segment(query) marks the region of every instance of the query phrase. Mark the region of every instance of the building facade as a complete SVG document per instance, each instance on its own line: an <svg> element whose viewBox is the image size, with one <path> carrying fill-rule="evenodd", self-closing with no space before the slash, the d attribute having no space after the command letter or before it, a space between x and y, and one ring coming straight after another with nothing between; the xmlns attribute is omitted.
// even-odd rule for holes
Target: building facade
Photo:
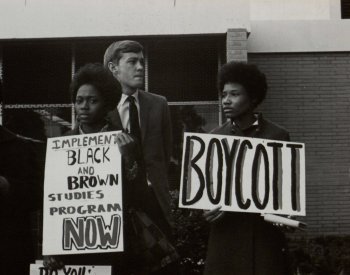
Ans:
<svg viewBox="0 0 350 275"><path fill-rule="evenodd" d="M132 1L133 5L120 1L105 1L104 6L96 6L95 1L49 1L29 0L23 1L9 1L0 3L0 24L7 27L0 29L0 74L3 84L1 118L4 125L17 123L17 128L23 128L19 122L28 118L27 110L33 111L44 119L47 136L56 136L74 125L74 114L69 93L69 84L72 76L79 67L88 62L102 62L103 52L111 42L124 39L132 39L141 42L145 48L145 90L166 96L170 104L173 120L174 134L180 141L182 132L176 127L183 122L183 116L186 111L193 112L205 119L199 124L205 131L209 131L222 122L220 96L216 88L216 74L219 67L228 60L256 63L267 76L269 89L267 98L260 108L268 118L290 130L292 140L306 143L307 216L303 220L309 224L305 236L330 235L345 235L350 233L350 32L350 22L347 18L347 1L329 0L292 1L270 0L223 0L219 1L171 0Z"/></svg>

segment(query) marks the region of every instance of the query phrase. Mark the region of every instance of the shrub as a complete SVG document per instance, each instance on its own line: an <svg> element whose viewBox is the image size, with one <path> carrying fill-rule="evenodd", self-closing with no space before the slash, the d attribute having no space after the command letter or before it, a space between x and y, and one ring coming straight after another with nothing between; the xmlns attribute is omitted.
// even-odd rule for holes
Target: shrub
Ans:
<svg viewBox="0 0 350 275"><path fill-rule="evenodd" d="M350 270L350 236L323 236L314 238L306 240L305 239L297 241L296 248L291 251L291 261L293 264L294 270L298 270L299 274L328 275L344 273L342 274L349 274Z"/></svg>
<svg viewBox="0 0 350 275"><path fill-rule="evenodd" d="M178 208L179 191L171 191L173 215L175 223L175 235L176 247L181 257L180 262L182 272L187 275L196 274L202 274L204 266L209 229L209 225L202 217L202 210L194 210Z"/></svg>

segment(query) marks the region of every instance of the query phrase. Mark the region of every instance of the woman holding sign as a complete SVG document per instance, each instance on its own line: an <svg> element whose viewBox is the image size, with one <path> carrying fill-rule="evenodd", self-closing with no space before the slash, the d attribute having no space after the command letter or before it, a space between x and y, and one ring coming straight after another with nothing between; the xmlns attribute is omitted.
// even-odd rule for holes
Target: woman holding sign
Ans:
<svg viewBox="0 0 350 275"><path fill-rule="evenodd" d="M65 135L74 135L87 134L119 130L111 127L106 119L107 113L115 107L121 95L121 91L119 85L100 64L87 64L76 73L70 87L74 104L77 120L76 127L72 130L68 131ZM89 254L58 256L48 256L44 257L44 265L51 269L61 269L65 264L92 265L112 265L116 262L118 262L121 257L111 253L105 253L103 254ZM117 138L117 143L124 160L127 177L131 178L135 177L137 170L136 164L134 160L135 143L133 138L129 135L125 133L121 133Z"/></svg>
<svg viewBox="0 0 350 275"><path fill-rule="evenodd" d="M44 260L44 265L49 268L54 269L58 269L62 268L64 264L93 265L112 265L115 274L138 274L153 269L140 252L147 250L143 245L142 240L135 231L134 217L130 216L130 209L139 209L143 199L139 192L142 188L142 174L140 171L138 143L134 137L127 133L123 132L117 136L117 142L123 161L123 189L124 241L124 252L116 253L83 254L58 257L59 256L47 256ZM115 108L121 96L121 89L119 84L108 71L105 70L102 65L96 64L87 64L76 73L71 84L71 90L77 118L77 126L72 130L66 133L66 135L76 135L121 130L112 126L106 118L108 112Z"/></svg>
<svg viewBox="0 0 350 275"><path fill-rule="evenodd" d="M243 274L247 275L260 274L289 274L286 259L286 245L284 236L278 227L264 221L260 214L221 212L219 207L204 213L205 219L211 223L211 228L204 274ZM211 132L217 134L250 137L288 141L289 137L288 132L279 126L263 118L261 114L255 112L256 107L264 100L267 90L267 82L264 74L254 65L230 62L222 67L218 75L218 84L222 97L222 107L228 121Z"/></svg>

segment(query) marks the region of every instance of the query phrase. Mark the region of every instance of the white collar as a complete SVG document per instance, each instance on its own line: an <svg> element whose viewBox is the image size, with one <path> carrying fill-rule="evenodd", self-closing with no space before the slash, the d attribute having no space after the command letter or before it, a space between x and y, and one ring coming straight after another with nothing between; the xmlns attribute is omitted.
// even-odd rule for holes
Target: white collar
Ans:
<svg viewBox="0 0 350 275"><path fill-rule="evenodd" d="M253 126L260 126L259 124L260 118L259 114L255 113L254 115L255 119L255 121L249 126L244 129L241 130L245 130ZM238 127L238 125L233 121L232 120L232 125L236 127Z"/></svg>
<svg viewBox="0 0 350 275"><path fill-rule="evenodd" d="M120 101L118 105L123 105L128 97L129 97L129 95L127 95L123 93L122 93ZM135 103L138 104L139 100L139 94L138 90L131 95L130 96L133 96L135 99Z"/></svg>

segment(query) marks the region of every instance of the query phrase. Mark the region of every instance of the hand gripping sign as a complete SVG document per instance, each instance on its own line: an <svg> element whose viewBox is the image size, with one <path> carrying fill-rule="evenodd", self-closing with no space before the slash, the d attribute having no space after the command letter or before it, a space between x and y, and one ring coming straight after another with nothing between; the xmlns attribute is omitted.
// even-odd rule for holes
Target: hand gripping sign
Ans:
<svg viewBox="0 0 350 275"><path fill-rule="evenodd" d="M301 143L277 141L264 139L206 134L185 133L182 163L182 169L179 206L186 208L205 209L210 210L217 206L222 206L221 210L226 211L264 213L294 215L305 216L305 146Z"/></svg>
<svg viewBox="0 0 350 275"><path fill-rule="evenodd" d="M121 157L116 140L117 132L107 132L94 134L49 138L47 145L44 190L43 255L50 255L109 252L123 251L123 233Z"/></svg>

